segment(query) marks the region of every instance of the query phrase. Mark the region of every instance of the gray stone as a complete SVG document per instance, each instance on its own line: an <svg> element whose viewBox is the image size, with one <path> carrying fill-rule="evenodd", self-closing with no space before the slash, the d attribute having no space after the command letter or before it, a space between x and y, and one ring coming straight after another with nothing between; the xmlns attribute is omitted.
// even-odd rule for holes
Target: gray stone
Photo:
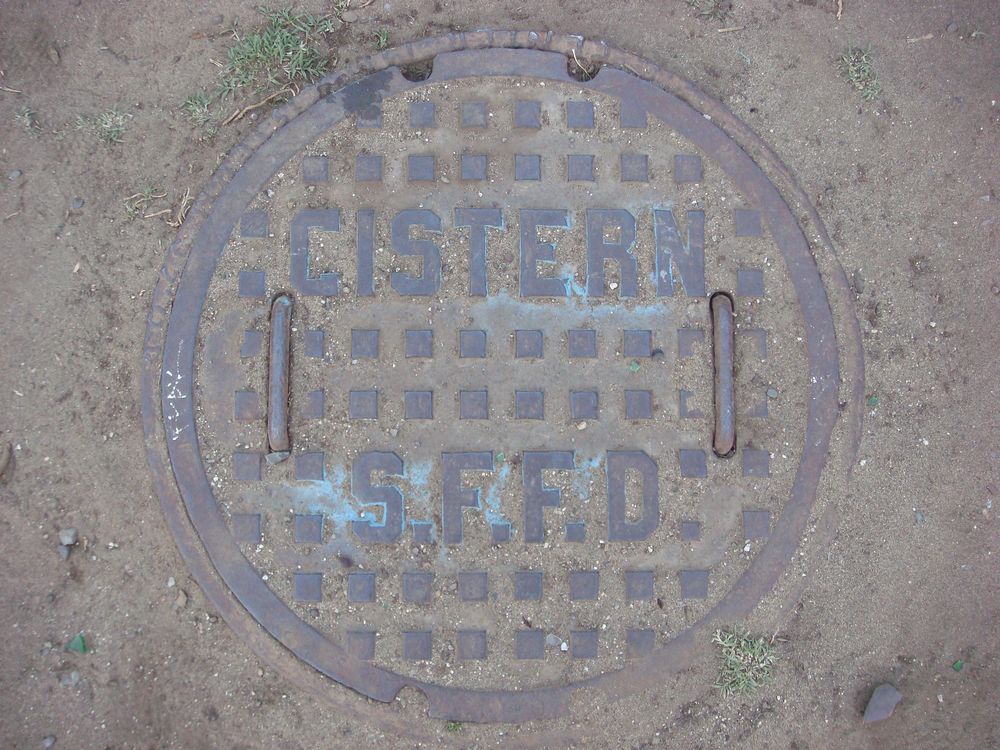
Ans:
<svg viewBox="0 0 1000 750"><path fill-rule="evenodd" d="M61 529L58 534L59 540L62 545L69 546L75 545L77 543L78 535L77 529L71 527L69 528Z"/></svg>
<svg viewBox="0 0 1000 750"><path fill-rule="evenodd" d="M60 676L60 684L65 687L74 687L79 683L81 676L79 672L74 670Z"/></svg>
<svg viewBox="0 0 1000 750"><path fill-rule="evenodd" d="M60 544L57 549L59 556L62 560L67 560L70 555L70 547Z"/></svg>
<svg viewBox="0 0 1000 750"><path fill-rule="evenodd" d="M356 22L359 18L359 14L355 11L348 10L342 14L341 19L346 23L352 23Z"/></svg>
<svg viewBox="0 0 1000 750"><path fill-rule="evenodd" d="M768 398L772 399L776 399L779 394L778 390L772 387L773 388L768 388L766 393Z"/></svg>
<svg viewBox="0 0 1000 750"><path fill-rule="evenodd" d="M54 747L56 743L56 736L50 735L45 737L42 741L42 747L46 749Z"/></svg>
<svg viewBox="0 0 1000 750"><path fill-rule="evenodd" d="M956 22L952 22L947 25L946 30L949 33L953 33L957 32L959 27Z"/></svg>
<svg viewBox="0 0 1000 750"><path fill-rule="evenodd" d="M884 683L875 688L865 710L863 720L867 722L881 721L891 716L903 696L894 686L888 683Z"/></svg>
<svg viewBox="0 0 1000 750"><path fill-rule="evenodd" d="M856 293L860 295L864 292L865 282L860 269L856 269L852 274L852 285Z"/></svg>
<svg viewBox="0 0 1000 750"><path fill-rule="evenodd" d="M77 197L73 199L71 206L74 210L78 210L83 207L85 202L83 198Z"/></svg>
<svg viewBox="0 0 1000 750"><path fill-rule="evenodd" d="M19 178L23 174L21 170L15 169L8 173L8 180L15 180Z"/></svg>
<svg viewBox="0 0 1000 750"><path fill-rule="evenodd" d="M562 639L557 635L553 633L546 635L545 642L547 646L558 646L562 643Z"/></svg>

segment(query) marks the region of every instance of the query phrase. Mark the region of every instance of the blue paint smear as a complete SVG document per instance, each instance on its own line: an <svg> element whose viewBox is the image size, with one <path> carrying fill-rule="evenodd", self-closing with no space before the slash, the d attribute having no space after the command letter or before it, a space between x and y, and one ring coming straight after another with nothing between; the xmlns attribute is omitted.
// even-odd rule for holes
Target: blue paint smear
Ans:
<svg viewBox="0 0 1000 750"><path fill-rule="evenodd" d="M511 522L500 512L501 500L500 496L511 475L511 464L504 462L498 471L494 473L495 478L487 487L480 491L480 500L479 505L488 523L505 524L513 528Z"/></svg>
<svg viewBox="0 0 1000 750"><path fill-rule="evenodd" d="M585 458L578 455L576 458L576 470L573 475L572 482L574 488L584 503L588 502L590 498L591 487L591 483L594 479L596 474L603 477L602 468L604 459L604 455L599 455L592 458Z"/></svg>
<svg viewBox="0 0 1000 750"><path fill-rule="evenodd" d="M294 484L286 485L275 488L276 499L290 506L296 513L322 514L331 521L338 530L347 527L352 521L361 519L360 511L348 492L349 479L343 466L335 465L325 473L326 478L322 480L299 481Z"/></svg>

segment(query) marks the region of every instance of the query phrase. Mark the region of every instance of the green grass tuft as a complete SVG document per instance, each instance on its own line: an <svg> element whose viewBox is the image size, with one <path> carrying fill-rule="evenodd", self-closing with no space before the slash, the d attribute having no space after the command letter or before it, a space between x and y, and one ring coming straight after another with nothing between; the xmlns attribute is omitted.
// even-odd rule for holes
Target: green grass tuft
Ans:
<svg viewBox="0 0 1000 750"><path fill-rule="evenodd" d="M872 52L870 47L864 48L851 46L843 54L840 60L841 71L852 85L860 94L864 100L869 101L877 97L881 90L881 85L873 66Z"/></svg>
<svg viewBox="0 0 1000 750"><path fill-rule="evenodd" d="M117 144L122 142L129 116L113 108L92 117L78 116L75 125L78 130L90 130L101 140L107 144Z"/></svg>
<svg viewBox="0 0 1000 750"><path fill-rule="evenodd" d="M333 32L340 28L341 22L336 16L296 13L290 9L276 10L262 7L257 9L265 18L267 23L259 30L244 37L235 26L232 32L234 43L228 51L226 64L217 94L221 97L234 95L237 91L249 87L262 91L270 87L282 87L297 83L308 83L322 76L332 64L329 55L320 51L315 45L320 36Z"/></svg>
<svg viewBox="0 0 1000 750"><path fill-rule="evenodd" d="M726 698L736 695L750 695L755 689L769 682L772 666L777 659L772 646L764 637L755 638L740 628L736 627L731 630L717 630L712 637L712 642L721 648L721 662L719 680L716 686Z"/></svg>
<svg viewBox="0 0 1000 750"><path fill-rule="evenodd" d="M15 114L15 120L26 133L35 136L39 135L41 131L41 127L38 120L37 114L25 105L20 108Z"/></svg>
<svg viewBox="0 0 1000 750"><path fill-rule="evenodd" d="M387 27L379 27L374 33L375 43L376 49L380 50L385 49L388 45L390 33Z"/></svg>

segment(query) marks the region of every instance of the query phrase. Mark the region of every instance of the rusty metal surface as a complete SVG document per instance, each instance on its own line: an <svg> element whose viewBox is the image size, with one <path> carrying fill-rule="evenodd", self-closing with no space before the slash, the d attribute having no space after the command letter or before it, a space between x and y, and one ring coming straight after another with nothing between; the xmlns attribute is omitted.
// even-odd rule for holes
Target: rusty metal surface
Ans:
<svg viewBox="0 0 1000 750"><path fill-rule="evenodd" d="M459 720L518 721L557 716L566 710L570 694L582 685L616 698L647 687L687 663L710 628L746 614L772 586L795 548L824 465L830 433L837 414L838 349L826 294L801 229L774 185L728 135L679 98L665 91L677 80L608 47L567 37L484 32L429 41L376 57L370 75L346 74L323 84L321 101L310 91L278 113L272 125L257 132L212 181L173 249L155 299L147 338L144 413L153 471L173 531L192 569L225 616L256 647L288 665L289 659L262 639L274 638L310 668L377 700L388 701L406 684L419 688L428 698L431 714ZM803 319L807 357L795 378L803 389L804 428L797 468L789 475L788 496L777 514L744 510L745 533L767 541L725 593L708 602L708 571L680 569L676 585L681 597L707 600L695 624L658 643L647 630L628 631L628 661L574 680L548 678L502 690L444 684L381 666L369 658L371 638L360 630L333 636L304 621L300 605L282 599L248 560L235 537L236 520L221 509L203 468L195 410L197 373L195 364L201 312L231 234L253 199L285 164L345 116L366 124L374 120L371 105L422 87L492 76L515 76L549 84L557 105L572 97L557 92L559 83L621 102L622 126L638 126L640 115L666 123L701 155L719 165L749 203L783 257L790 291ZM339 292L334 274L309 275L309 227L297 245L292 226L289 272L302 291ZM573 48L598 61L627 61L637 75L607 68L589 83L568 79L565 54ZM771 478L767 451L750 445L742 456L743 476L752 483ZM401 632L402 657L429 660L432 629ZM601 642L588 631L572 631L571 659L589 660L600 654ZM325 475L323 459L307 452L295 455L295 480L306 482ZM407 81L392 67L436 55L433 73L428 81ZM465 629L457 632L457 650L472 660L484 653L484 631ZM764 291L760 269L739 269L730 289L753 296ZM693 447L680 450L679 474L700 481L708 467ZM532 360L547 342L526 326L511 351ZM653 580L651 571L623 571L627 593L642 598ZM643 473L639 455L620 450L607 452L608 484L612 485L614 462ZM589 575L568 579L570 598L588 602L595 580ZM620 328L622 346L638 357L661 350ZM684 157L672 163L680 185L701 177L701 166ZM544 161L514 160L515 173L527 182L545 174ZM631 416L640 419L650 405L642 389L633 389L623 405ZM429 595L427 578L410 578L403 585L404 598L418 600ZM567 177L587 181L594 162L577 159L566 163ZM688 264L675 293L696 299L705 291L686 283L697 275ZM316 578L295 577L293 590L308 600L317 596ZM456 454L459 466L488 470L488 464L471 452ZM643 177L641 162L629 157L620 162L621 176ZM428 420L435 406L414 391L413 412ZM524 419L547 408L524 390ZM736 234L755 231L753 217L735 215ZM434 174L419 160L410 162L411 179ZM684 540L697 538L695 520L678 525ZM586 274L588 292L604 288L603 275ZM565 111L581 127L587 126L587 112L571 107ZM682 356L689 336L678 329L672 349ZM537 654L524 635L511 653ZM525 478L525 493L536 491L545 506L546 484L530 485ZM465 123L476 128L482 112L472 108ZM302 162L303 175L317 180L324 175ZM461 170L471 178L482 165L473 160ZM255 291L240 278L240 296L252 298ZM493 524L493 544L503 544L502 529ZM589 395L576 399L581 409L594 408ZM374 165L357 163L359 179ZM549 449L544 461L566 461ZM260 623L270 635L253 632L252 622ZM473 268L468 283L474 295L477 276ZM359 268L363 267L363 243L358 239ZM567 540L581 530L566 524ZM476 398L469 398L470 410L482 408ZM316 404L315 390L300 395ZM414 540L427 532L413 525ZM314 533L304 519L301 534ZM675 253L681 263L698 260ZM602 245L613 254L613 237ZM526 515L523 535L532 529ZM521 668L512 660L514 678ZM359 212L358 227L367 219Z"/></svg>
<svg viewBox="0 0 1000 750"><path fill-rule="evenodd" d="M713 437L713 449L716 455L724 458L732 456L736 450L736 415L734 379L735 373L735 332L733 301L729 294L717 293L710 300L712 318L715 422Z"/></svg>
<svg viewBox="0 0 1000 750"><path fill-rule="evenodd" d="M287 295L279 295L271 304L267 396L267 423L268 445L271 453L287 453L290 449L288 402L289 395L290 359L291 349L290 336L293 302Z"/></svg>

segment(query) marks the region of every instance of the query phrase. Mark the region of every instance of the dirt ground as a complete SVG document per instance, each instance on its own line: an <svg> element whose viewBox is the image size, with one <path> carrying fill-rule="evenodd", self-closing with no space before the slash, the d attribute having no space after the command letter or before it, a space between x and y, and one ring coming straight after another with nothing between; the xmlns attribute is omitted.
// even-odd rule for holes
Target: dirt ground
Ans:
<svg viewBox="0 0 1000 750"><path fill-rule="evenodd" d="M389 29L391 45L451 31L484 28L550 29L601 38L683 76L728 106L768 142L798 177L827 225L852 285L865 348L867 408L860 451L850 481L820 488L827 544L802 564L803 583L777 626L779 662L772 682L748 698L724 699L717 694L712 652L657 694L606 706L576 707L564 724L585 747L782 748L983 748L1000 746L1000 652L996 643L1000 604L1000 450L992 436L1000 427L996 378L1000 301L1000 54L1000 16L996 2L845 1L838 21L836 0L738 0L724 22L702 18L683 0L589 4L568 1L381 0L351 12L333 41L342 65L372 52L376 28ZM262 661L223 623L187 572L167 528L147 470L139 404L139 373L149 297L174 231L162 218L128 220L122 200L153 185L168 193L157 207L177 206L186 188L198 192L223 154L253 127L249 117L205 139L178 109L185 96L216 83L232 20L256 24L253 3L128 3L105 0L0 1L0 445L12 443L14 460L0 487L3 546L0 746L32 749L54 736L58 748L485 747L527 745L539 727L449 725L423 717L418 696L407 695L387 710L341 690L336 702L321 700ZM864 102L839 73L836 60L848 44L871 45L882 92ZM873 687L888 680L905 695L890 720L864 725L860 716ZM120 144L104 144L75 122L114 107L128 116ZM78 528L80 540L65 560L58 554L58 530ZM87 654L63 648L79 632L86 634ZM304 2L301 9L331 13L329 3ZM36 115L27 125L19 115L25 106ZM402 724L418 739L396 737Z"/></svg>

